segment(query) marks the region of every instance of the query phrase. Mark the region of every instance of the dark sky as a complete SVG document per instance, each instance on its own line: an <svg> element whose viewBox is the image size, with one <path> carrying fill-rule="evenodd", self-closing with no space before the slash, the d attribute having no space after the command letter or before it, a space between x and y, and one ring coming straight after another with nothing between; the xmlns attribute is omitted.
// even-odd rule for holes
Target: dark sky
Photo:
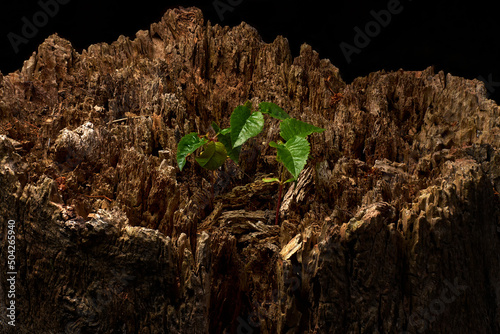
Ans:
<svg viewBox="0 0 500 334"><path fill-rule="evenodd" d="M123 1L41 0L35 1L4 2L0 7L0 71L5 74L20 68L22 64L45 38L55 32L69 40L78 52L96 42L112 42L120 35L134 37L137 30L148 28L150 23L158 21L168 8L196 6L202 9L206 19L218 24L233 26L245 21L256 28L266 42L270 42L278 35L283 35L289 40L293 54L297 56L301 43L308 43L324 58L328 58L340 69L342 77L349 83L355 78L381 69L394 70L401 68L408 70L421 70L431 65L440 70L471 79L477 78L487 82L491 98L500 101L500 22L497 11L492 6L492 2L481 1L467 2L450 1L433 3L419 0L349 1L279 1L249 0L165 1L157 2L147 0L128 2ZM38 23L35 31L25 28L26 24Z"/></svg>

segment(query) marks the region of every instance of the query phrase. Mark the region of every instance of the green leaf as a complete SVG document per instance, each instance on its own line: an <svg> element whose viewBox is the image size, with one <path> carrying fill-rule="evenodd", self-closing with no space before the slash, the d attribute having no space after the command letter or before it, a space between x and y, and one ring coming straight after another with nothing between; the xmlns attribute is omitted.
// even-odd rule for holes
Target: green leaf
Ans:
<svg viewBox="0 0 500 334"><path fill-rule="evenodd" d="M304 138L295 136L290 139L284 144L277 144L273 142L270 143L270 146L277 148L277 160L282 163L287 169L293 177L293 180L296 180L303 169L307 161L309 154L310 150L310 146L308 141Z"/></svg>
<svg viewBox="0 0 500 334"><path fill-rule="evenodd" d="M237 164L239 160L239 155L241 150L241 146L234 148L233 147L231 142L230 131L231 133L231 128L223 129L221 130L218 125L214 122L212 122L212 126L214 130L218 135L218 140L224 145L227 152L227 155Z"/></svg>
<svg viewBox="0 0 500 334"><path fill-rule="evenodd" d="M221 143L225 146L227 153L228 156L237 164L239 160L239 155L241 150L241 146L234 148L232 146L230 133L223 134L224 130L219 134L218 138Z"/></svg>
<svg viewBox="0 0 500 334"><path fill-rule="evenodd" d="M227 153L223 143L210 141L209 143L204 146L204 150L200 156L196 158L196 161L204 168L211 170L215 170L222 166L227 158Z"/></svg>
<svg viewBox="0 0 500 334"><path fill-rule="evenodd" d="M218 123L212 122L212 127L216 133L217 135L222 134L224 135L230 133L231 129L230 128L224 129L220 129L220 127L216 124Z"/></svg>
<svg viewBox="0 0 500 334"><path fill-rule="evenodd" d="M240 146L250 138L258 135L262 131L264 123L264 118L262 112L256 112L252 113L248 107L242 106L237 106L233 112L230 119L231 130L230 135L232 147L236 147Z"/></svg>
<svg viewBox="0 0 500 334"><path fill-rule="evenodd" d="M320 128L293 118L289 118L281 122L280 127L280 136L287 141L291 138L295 136L302 137L304 138L313 133L320 133L326 130L321 128Z"/></svg>
<svg viewBox="0 0 500 334"><path fill-rule="evenodd" d="M211 123L212 127L216 133L217 134L219 134L221 131L220 127L216 124L218 123L213 122Z"/></svg>
<svg viewBox="0 0 500 334"><path fill-rule="evenodd" d="M263 178L262 181L266 183L276 182L280 182L281 181L277 178Z"/></svg>
<svg viewBox="0 0 500 334"><path fill-rule="evenodd" d="M224 129L220 131L220 135L221 134L225 135L230 133L231 132L231 128L226 128L228 129Z"/></svg>
<svg viewBox="0 0 500 334"><path fill-rule="evenodd" d="M209 141L205 138L200 138L197 133L193 132L186 135L181 139L178 145L177 150L177 162L181 172L186 162L186 157L190 154L196 151L195 150L207 143Z"/></svg>
<svg viewBox="0 0 500 334"><path fill-rule="evenodd" d="M268 114L272 117L280 120L284 120L290 118L290 116L277 105L273 103L267 102L261 102L259 105L259 110L264 114Z"/></svg>
<svg viewBox="0 0 500 334"><path fill-rule="evenodd" d="M246 107L251 110L253 106L251 101L249 100L247 100L244 105Z"/></svg>
<svg viewBox="0 0 500 334"><path fill-rule="evenodd" d="M238 147L231 149L228 153L229 158L235 162L237 165L239 161L239 157L241 150L241 146L238 146Z"/></svg>

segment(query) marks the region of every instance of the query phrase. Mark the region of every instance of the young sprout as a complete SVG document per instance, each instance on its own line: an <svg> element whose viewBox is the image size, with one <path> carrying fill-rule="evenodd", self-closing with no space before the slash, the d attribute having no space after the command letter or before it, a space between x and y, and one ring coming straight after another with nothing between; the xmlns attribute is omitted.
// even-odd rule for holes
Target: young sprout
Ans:
<svg viewBox="0 0 500 334"><path fill-rule="evenodd" d="M280 136L285 141L272 142L268 145L277 149L276 160L282 164L278 178L267 178L262 180L266 182L279 182L278 202L277 200L275 224L278 224L282 193L284 184L297 181L298 176L305 166L309 157L310 147L307 137L314 133L320 133L325 130L292 118L277 105L269 102L260 102L258 111L252 113L251 102L236 107L230 117L230 127L222 130L216 123L212 122L212 127L216 133L214 137L207 134L202 136L194 132L184 136L178 144L177 155L177 161L180 171L185 167L187 156L202 148L201 154L195 158L198 164L204 168L215 171L229 158L238 164L242 144L261 133L264 125L264 113L280 121ZM285 172L284 167L292 177L285 180Z"/></svg>

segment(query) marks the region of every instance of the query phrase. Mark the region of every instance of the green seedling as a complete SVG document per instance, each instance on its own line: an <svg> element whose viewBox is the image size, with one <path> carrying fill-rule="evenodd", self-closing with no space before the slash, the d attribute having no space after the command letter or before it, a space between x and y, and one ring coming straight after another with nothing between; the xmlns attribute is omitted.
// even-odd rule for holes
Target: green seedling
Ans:
<svg viewBox="0 0 500 334"><path fill-rule="evenodd" d="M308 159L310 151L310 145L306 137L313 133L320 133L325 130L292 118L288 118L280 122L280 136L287 142L278 141L278 143L272 142L268 145L277 149L277 161L283 165L292 177L285 180L285 171L280 167L280 178L267 178L262 180L265 182L279 182L278 200L276 208L275 225L277 225L279 220L279 212L281 204L282 193L284 184L291 182L296 182Z"/></svg>
<svg viewBox="0 0 500 334"><path fill-rule="evenodd" d="M204 168L211 170L216 170L223 165L227 158L231 158L236 163L238 163L241 146L249 139L256 136L262 131L264 124L263 112L252 112L250 105L246 104L235 108L230 118L230 128L222 129L213 121L212 126L215 132L215 136L205 135L200 135L194 132L183 137L178 144L177 155L177 162L181 172L185 165L187 157L201 147L204 151L195 160Z"/></svg>
<svg viewBox="0 0 500 334"><path fill-rule="evenodd" d="M213 121L212 126L215 132L215 137L209 134L201 135L193 132L183 137L178 145L177 154L177 162L181 171L185 166L187 156L202 148L201 154L195 158L198 164L204 168L214 171L221 167L228 158L238 163L242 145L249 139L258 135L262 131L264 124L264 114L280 120L280 136L285 141L271 142L270 146L277 149L277 161L282 164L278 178L267 178L262 180L266 182L279 182L279 189L275 223L278 224L282 193L284 184L291 182L296 182L300 173L306 164L310 153L310 145L306 136L316 133L320 133L325 130L292 118L277 105L269 102L260 102L258 111L252 113L251 102L245 103L247 104L236 107L230 117L230 128L222 129ZM285 180L286 173L283 165L292 177Z"/></svg>

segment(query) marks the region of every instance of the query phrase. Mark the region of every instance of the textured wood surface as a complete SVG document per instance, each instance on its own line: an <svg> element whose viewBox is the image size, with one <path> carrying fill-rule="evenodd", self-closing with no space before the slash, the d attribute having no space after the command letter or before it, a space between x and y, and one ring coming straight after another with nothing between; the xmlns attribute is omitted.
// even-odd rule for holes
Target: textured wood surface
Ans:
<svg viewBox="0 0 500 334"><path fill-rule="evenodd" d="M256 30L244 23L235 27L211 26L196 8L168 10L160 21L132 38L122 37L110 44L93 44L79 54L68 41L56 35L49 37L18 72L0 75L0 173L1 261L6 260L6 221L17 220L18 277L16 293L17 317L16 333L499 333L500 329L500 108L488 98L482 83L427 69L420 71L375 72L346 84L330 61L322 59L309 45L302 45L299 56L292 58L286 38L280 37L269 43L263 42ZM268 121L263 133L244 146L239 166L229 162L214 176L189 160L181 174L175 160L177 141L191 131L206 133L212 120L227 128L232 109L248 100L275 102L292 116L326 129L325 133L312 135L311 159L296 185L285 189L279 227L272 225L278 186L260 181L265 176L275 176L279 168L267 143L278 138L278 122ZM0 274L0 309L5 310L7 283L3 265ZM1 311L0 333L13 332Z"/></svg>

